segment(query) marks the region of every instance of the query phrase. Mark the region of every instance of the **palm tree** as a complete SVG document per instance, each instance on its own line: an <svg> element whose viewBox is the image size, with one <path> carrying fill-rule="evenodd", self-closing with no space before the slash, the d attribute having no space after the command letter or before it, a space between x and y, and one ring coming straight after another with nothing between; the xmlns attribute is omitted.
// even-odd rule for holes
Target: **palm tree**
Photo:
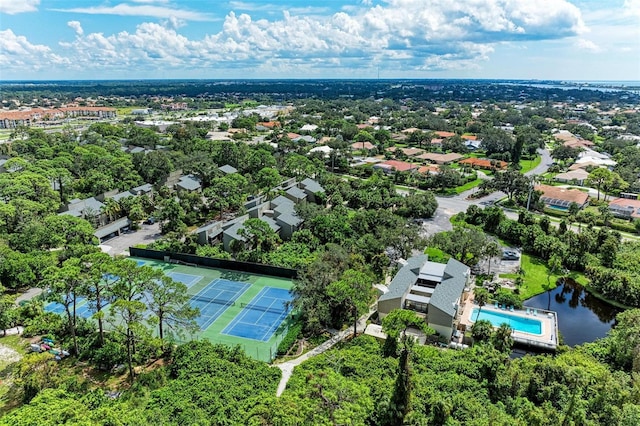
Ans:
<svg viewBox="0 0 640 426"><path fill-rule="evenodd" d="M101 208L101 213L106 215L111 223L116 217L117 219L122 209L120 205L117 201L112 198L106 198L104 204Z"/></svg>
<svg viewBox="0 0 640 426"><path fill-rule="evenodd" d="M491 341L493 345L498 351L502 352L506 352L510 350L513 344L513 340L511 336L513 331L511 327L506 323L502 323L496 330L491 337Z"/></svg>
<svg viewBox="0 0 640 426"><path fill-rule="evenodd" d="M481 287L475 287L474 290L474 299L476 303L477 303L479 307L477 316L476 317L476 321L480 314L482 307L488 302L489 298L489 294L487 290L485 288Z"/></svg>
<svg viewBox="0 0 640 426"><path fill-rule="evenodd" d="M487 258L488 262L488 274L491 275L491 263L494 257L498 256L500 253L500 245L495 241L489 241L485 246L482 253L483 257Z"/></svg>

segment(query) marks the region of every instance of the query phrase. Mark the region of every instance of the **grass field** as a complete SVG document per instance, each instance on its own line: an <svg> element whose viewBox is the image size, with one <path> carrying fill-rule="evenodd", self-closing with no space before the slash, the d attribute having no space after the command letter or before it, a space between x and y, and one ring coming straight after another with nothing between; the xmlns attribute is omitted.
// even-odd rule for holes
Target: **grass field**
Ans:
<svg viewBox="0 0 640 426"><path fill-rule="evenodd" d="M523 159L519 162L521 168L520 172L524 174L524 173L528 172L538 166L541 162L541 156L536 156L535 158L531 160Z"/></svg>
<svg viewBox="0 0 640 426"><path fill-rule="evenodd" d="M230 306L208 327L203 331L186 339L206 339L212 342L233 346L241 346L248 356L263 361L269 362L275 357L278 345L286 333L286 329L291 321L291 316L285 320L270 340L265 342L222 334L222 330L242 311L241 304L250 302L263 288L268 287L290 290L293 282L289 279L255 274L238 271L181 265L140 258L132 258L133 260L144 261L146 265L162 269L165 274L173 272L203 277L188 289L189 295L195 295L208 285L212 281L219 278L251 284L251 286L238 297L234 306Z"/></svg>
<svg viewBox="0 0 640 426"><path fill-rule="evenodd" d="M466 191L476 187L480 185L482 183L482 179L476 179L463 185L455 188L456 195Z"/></svg>
<svg viewBox="0 0 640 426"><path fill-rule="evenodd" d="M524 271L523 280L523 284L520 288L520 298L524 300L549 290L547 286L548 278L547 273L548 271L546 262L538 258L523 253L521 256L521 267ZM570 277L580 284L584 286L588 285L588 280L584 274L574 271L570 271L568 275ZM549 276L549 281L553 289L556 285L556 281L563 275L557 274ZM500 278L516 279L518 274L500 274Z"/></svg>

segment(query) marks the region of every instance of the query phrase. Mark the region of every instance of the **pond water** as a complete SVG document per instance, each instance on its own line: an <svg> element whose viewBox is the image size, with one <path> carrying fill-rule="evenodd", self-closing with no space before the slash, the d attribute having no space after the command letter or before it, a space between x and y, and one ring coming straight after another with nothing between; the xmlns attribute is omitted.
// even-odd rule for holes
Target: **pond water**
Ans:
<svg viewBox="0 0 640 426"><path fill-rule="evenodd" d="M523 305L530 307L557 311L559 331L565 344L572 346L596 340L605 336L615 323L615 316L622 310L606 303L596 298L585 290L582 286L571 279L566 279L563 284L561 283L554 289L526 300Z"/></svg>

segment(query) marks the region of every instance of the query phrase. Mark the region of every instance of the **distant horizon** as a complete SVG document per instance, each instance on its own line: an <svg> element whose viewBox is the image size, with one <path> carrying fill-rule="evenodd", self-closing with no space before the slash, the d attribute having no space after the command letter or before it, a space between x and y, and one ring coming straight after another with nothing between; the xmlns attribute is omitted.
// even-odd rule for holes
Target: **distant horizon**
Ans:
<svg viewBox="0 0 640 426"><path fill-rule="evenodd" d="M450 78L442 77L424 78L418 77L412 78L408 77L394 78L343 78L339 77L313 78L243 78L242 77L234 78L228 78L111 78L89 79L82 78L64 79L0 79L0 84L7 83L35 83L58 82L118 82L135 81L139 82L146 81L227 81L378 81L382 82L387 81L488 81L504 81L552 83L577 83L588 84L631 83L634 85L640 85L640 80L584 80L562 79L520 78Z"/></svg>
<svg viewBox="0 0 640 426"><path fill-rule="evenodd" d="M375 80L379 78L406 80L422 79L525 80L591 82L601 81L634 82L640 79L640 25L640 0L522 0L506 1L484 0L334 0L319 2L300 0L207 2L200 0L0 0L0 57L2 81L189 80L193 79L254 80L341 79Z"/></svg>

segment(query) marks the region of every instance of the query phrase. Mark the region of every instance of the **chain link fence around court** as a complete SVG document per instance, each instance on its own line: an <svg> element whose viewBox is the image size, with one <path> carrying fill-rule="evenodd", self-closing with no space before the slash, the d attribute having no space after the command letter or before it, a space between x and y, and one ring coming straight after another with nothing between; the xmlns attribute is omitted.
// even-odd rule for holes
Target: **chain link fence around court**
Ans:
<svg viewBox="0 0 640 426"><path fill-rule="evenodd" d="M290 325L296 321L294 314L291 314L276 330L273 337L273 342L269 343L257 341L251 341L247 339L242 343L230 342L226 340L221 336L220 338L213 337L201 338L207 340L214 344L220 344L231 347L239 346L244 351L246 355L254 359L265 362L270 363L278 357L278 348L280 344L284 339L289 331ZM183 340L181 339L176 343L186 343L187 341L198 340L200 339L199 335L191 335Z"/></svg>

